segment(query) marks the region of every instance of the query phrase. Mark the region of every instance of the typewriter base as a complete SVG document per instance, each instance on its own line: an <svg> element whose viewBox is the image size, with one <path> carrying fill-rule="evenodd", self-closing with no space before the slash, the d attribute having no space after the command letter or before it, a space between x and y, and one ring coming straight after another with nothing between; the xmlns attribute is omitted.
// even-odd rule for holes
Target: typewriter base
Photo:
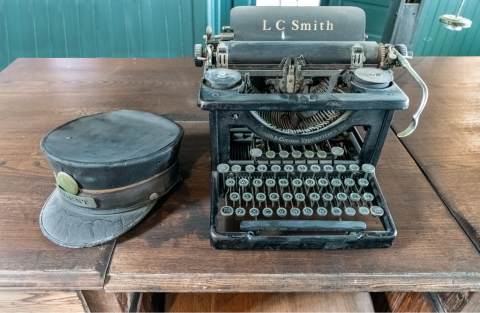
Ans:
<svg viewBox="0 0 480 313"><path fill-rule="evenodd" d="M281 250L326 249L330 250L349 249L357 249L386 248L391 247L396 236L397 232L390 213L380 189L377 181L374 177L372 186L373 186L385 212L380 218L386 231L366 231L342 235L309 235L287 236L264 236L256 235L251 232L227 232L223 233L217 231L217 219L218 207L217 205L219 192L218 187L218 172L214 171L212 174L212 200L210 220L210 230L211 244L214 248L224 250Z"/></svg>

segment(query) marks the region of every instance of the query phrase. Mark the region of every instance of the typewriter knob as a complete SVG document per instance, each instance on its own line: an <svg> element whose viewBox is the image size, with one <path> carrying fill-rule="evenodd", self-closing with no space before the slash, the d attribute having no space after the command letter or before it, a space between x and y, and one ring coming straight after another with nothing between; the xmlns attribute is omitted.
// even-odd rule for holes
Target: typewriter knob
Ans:
<svg viewBox="0 0 480 313"><path fill-rule="evenodd" d="M212 28L211 26L207 26L206 29L206 33L207 39L210 39L211 38L213 33Z"/></svg>
<svg viewBox="0 0 480 313"><path fill-rule="evenodd" d="M194 48L195 66L198 67L202 67L203 65L203 61L204 60L198 59L202 57L202 44L196 44Z"/></svg>

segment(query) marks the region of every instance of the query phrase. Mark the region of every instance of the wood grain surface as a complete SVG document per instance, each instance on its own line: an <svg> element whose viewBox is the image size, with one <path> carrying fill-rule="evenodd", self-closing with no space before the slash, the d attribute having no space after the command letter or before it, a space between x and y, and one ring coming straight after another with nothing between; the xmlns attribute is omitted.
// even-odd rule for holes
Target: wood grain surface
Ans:
<svg viewBox="0 0 480 313"><path fill-rule="evenodd" d="M400 140L424 172L444 202L478 249L480 249L480 217L478 191L480 187L480 87L480 57L436 58L414 58L414 68L426 83L429 89L429 99L426 107L420 118L419 125L413 134ZM422 96L421 89L406 71L397 70L395 80L410 98L410 109L397 113L392 124L394 131L398 133L408 126L412 115L418 107Z"/></svg>
<svg viewBox="0 0 480 313"><path fill-rule="evenodd" d="M316 293L313 292L309 293L167 293L165 297L165 312L375 312L373 306L369 293L364 292L354 293Z"/></svg>
<svg viewBox="0 0 480 313"><path fill-rule="evenodd" d="M409 312L422 312L424 313L437 312L436 307L431 304L428 298L429 293L415 292L373 292L371 296L375 312L390 312L394 313Z"/></svg>
<svg viewBox="0 0 480 313"><path fill-rule="evenodd" d="M76 292L54 292L50 293L40 292L0 292L0 312L6 313L13 312L52 313L56 312L63 313L84 312L85 309L82 304Z"/></svg>
<svg viewBox="0 0 480 313"><path fill-rule="evenodd" d="M210 181L208 122L180 122L186 131L180 153L181 169L185 176L184 181L149 214L142 223L126 234L118 238L105 286L107 291L211 292L232 291L388 291L409 290L420 291L480 289L480 255L448 211L399 141L391 132L388 137L377 171L379 181L398 229L398 236L392 248L387 249L346 251L228 251L214 250L209 243Z"/></svg>

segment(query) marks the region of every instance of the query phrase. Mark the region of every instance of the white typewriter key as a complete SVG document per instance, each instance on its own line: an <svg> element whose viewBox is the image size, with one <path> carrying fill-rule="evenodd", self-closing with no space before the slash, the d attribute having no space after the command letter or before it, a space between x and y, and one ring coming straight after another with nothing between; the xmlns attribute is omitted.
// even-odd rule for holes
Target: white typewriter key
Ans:
<svg viewBox="0 0 480 313"><path fill-rule="evenodd" d="M369 215L370 211L367 207L362 207L364 206L360 207L359 206L359 210L358 208L360 214L365 215Z"/></svg>
<svg viewBox="0 0 480 313"><path fill-rule="evenodd" d="M292 150L292 154L293 158L297 159L301 158L302 154L300 151L296 150Z"/></svg>
<svg viewBox="0 0 480 313"><path fill-rule="evenodd" d="M315 155L313 151L307 150L304 153L305 157L308 159L312 159Z"/></svg>
<svg viewBox="0 0 480 313"><path fill-rule="evenodd" d="M263 175L266 171L267 172L268 169L266 165L259 165L257 168L257 169L261 174L261 179L263 179Z"/></svg>
<svg viewBox="0 0 480 313"><path fill-rule="evenodd" d="M270 208L264 208L262 212L262 214L266 217L271 217L273 214L273 210Z"/></svg>
<svg viewBox="0 0 480 313"><path fill-rule="evenodd" d="M370 193L364 193L363 197L365 201L370 202L374 200L374 196Z"/></svg>
<svg viewBox="0 0 480 313"><path fill-rule="evenodd" d="M230 197L229 195L231 202L232 200L235 204L235 202L240 200L240 196L239 193L235 192L230 193Z"/></svg>
<svg viewBox="0 0 480 313"><path fill-rule="evenodd" d="M261 150L257 148L254 148L250 150L250 154L252 157L255 162L257 158L261 157L262 153L262 150Z"/></svg>
<svg viewBox="0 0 480 313"><path fill-rule="evenodd" d="M284 193L282 196L283 200L287 202L291 201L293 198L292 194L290 193Z"/></svg>
<svg viewBox="0 0 480 313"><path fill-rule="evenodd" d="M282 161L283 164L283 160L287 158L288 158L289 154L287 151L283 150L282 149L279 153L280 159L281 157Z"/></svg>
<svg viewBox="0 0 480 313"><path fill-rule="evenodd" d="M249 181L247 179L243 178L239 180L239 186L242 187L247 187L249 185Z"/></svg>
<svg viewBox="0 0 480 313"><path fill-rule="evenodd" d="M324 178L327 179L328 179L328 175L332 173L334 169L333 167L329 165L325 165L323 169L326 174Z"/></svg>
<svg viewBox="0 0 480 313"><path fill-rule="evenodd" d="M295 194L295 199L297 202L297 206L300 206L300 203L305 201L305 195L302 193L299 193Z"/></svg>
<svg viewBox="0 0 480 313"><path fill-rule="evenodd" d="M291 174L294 170L294 167L291 165L285 165L284 168L284 170L287 174L287 181L289 178L290 172Z"/></svg>
<svg viewBox="0 0 480 313"><path fill-rule="evenodd" d="M223 181L224 187L225 185L225 173L227 173L228 172L230 167L228 166L230 165L224 164L219 164L217 167L217 171L222 174Z"/></svg>
<svg viewBox="0 0 480 313"><path fill-rule="evenodd" d="M291 208L290 213L292 216L296 217L300 216L301 212L300 209L296 208Z"/></svg>
<svg viewBox="0 0 480 313"><path fill-rule="evenodd" d="M299 178L301 179L303 174L307 172L308 170L307 166L304 165L300 165L297 167L297 171L300 173L300 177Z"/></svg>
<svg viewBox="0 0 480 313"><path fill-rule="evenodd" d="M312 165L310 168L310 169L313 174L313 179L315 179L315 175L319 173L321 169L320 166L316 165Z"/></svg>
<svg viewBox="0 0 480 313"><path fill-rule="evenodd" d="M279 179L278 183L281 188L282 188L282 192L283 192L283 188L287 187L289 184L288 180L284 179Z"/></svg>
<svg viewBox="0 0 480 313"><path fill-rule="evenodd" d="M349 167L350 172L351 170L351 174L350 178L351 178L358 172L359 172L360 169L358 165L354 164L350 164Z"/></svg>
<svg viewBox="0 0 480 313"><path fill-rule="evenodd" d="M260 214L260 210L256 208L251 208L249 211L250 216L255 217L256 217Z"/></svg>
<svg viewBox="0 0 480 313"><path fill-rule="evenodd" d="M326 202L329 202L333 200L333 195L330 193L325 193L322 195L322 199Z"/></svg>
<svg viewBox="0 0 480 313"><path fill-rule="evenodd" d="M253 186L257 188L262 186L263 185L263 181L262 180L257 178L258 179L254 179L253 182Z"/></svg>
<svg viewBox="0 0 480 313"><path fill-rule="evenodd" d="M313 214L313 209L309 207L305 207L304 209L303 207L303 215L308 216L312 216Z"/></svg>
<svg viewBox="0 0 480 313"><path fill-rule="evenodd" d="M262 202L266 200L266 195L263 193L257 193L256 196L256 200L260 202Z"/></svg>
<svg viewBox="0 0 480 313"><path fill-rule="evenodd" d="M331 151L334 157L333 160L335 160L339 157L341 157L344 153L344 149L340 147L333 147L332 146Z"/></svg>
<svg viewBox="0 0 480 313"><path fill-rule="evenodd" d="M310 189L314 187L315 185L315 180L314 180L310 178L309 178L304 181L304 185L306 186L307 192L307 196L310 192Z"/></svg>
<svg viewBox="0 0 480 313"><path fill-rule="evenodd" d="M269 198L272 202L274 202L279 201L280 197L277 193L270 193Z"/></svg>
<svg viewBox="0 0 480 313"><path fill-rule="evenodd" d="M344 181L345 186L349 187L353 187L355 185L355 181L354 180L350 178L346 178Z"/></svg>
<svg viewBox="0 0 480 313"><path fill-rule="evenodd" d="M269 187L274 187L276 185L275 180L271 179L267 179L265 182L266 186Z"/></svg>
<svg viewBox="0 0 480 313"><path fill-rule="evenodd" d="M268 151L266 152L266 156L268 159L272 159L275 158L275 154L276 155L274 151Z"/></svg>
<svg viewBox="0 0 480 313"><path fill-rule="evenodd" d="M358 185L359 183L360 189L358 191L359 194L361 192L363 188L367 187L369 184L368 180L362 178L358 180Z"/></svg>
<svg viewBox="0 0 480 313"><path fill-rule="evenodd" d="M334 187L340 187L342 185L342 181L339 179L335 178L331 180L331 185Z"/></svg>
<svg viewBox="0 0 480 313"><path fill-rule="evenodd" d="M234 211L235 210L231 207L229 206L225 206L221 208L220 212L222 215L227 217L232 215Z"/></svg>
<svg viewBox="0 0 480 313"><path fill-rule="evenodd" d="M320 187L319 193L322 193L324 187L327 187L329 183L327 179L322 178L318 180L318 184Z"/></svg>
<svg viewBox="0 0 480 313"><path fill-rule="evenodd" d="M345 210L345 214L349 216L354 216L356 212L354 208L350 207L346 207Z"/></svg>
<svg viewBox="0 0 480 313"><path fill-rule="evenodd" d="M342 174L344 174L346 171L346 167L343 165L338 165L337 164L336 169L338 173L338 178L340 178Z"/></svg>
<svg viewBox="0 0 480 313"><path fill-rule="evenodd" d="M348 197L345 193L341 192L339 193L337 193L336 197L339 201L343 202L347 200L348 198Z"/></svg>
<svg viewBox="0 0 480 313"><path fill-rule="evenodd" d="M375 171L375 167L373 165L367 164L363 164L362 167L362 171L366 172L365 173L364 179L366 179L368 176L368 174L372 174L373 175Z"/></svg>
<svg viewBox="0 0 480 313"><path fill-rule="evenodd" d="M319 150L318 152L317 150L317 157L321 159L323 159L327 157L327 153L324 151Z"/></svg>
<svg viewBox="0 0 480 313"><path fill-rule="evenodd" d="M309 194L309 198L313 203L314 201L314 203L319 201L320 199L320 195L317 193L311 193Z"/></svg>
<svg viewBox="0 0 480 313"><path fill-rule="evenodd" d="M255 172L255 167L252 165L247 165L245 168L246 171L249 175L249 179L251 178L251 174Z"/></svg>
<svg viewBox="0 0 480 313"><path fill-rule="evenodd" d="M271 168L271 170L274 174L274 179L276 179L277 172L278 174L281 170L281 167L278 165L272 165Z"/></svg>
<svg viewBox="0 0 480 313"><path fill-rule="evenodd" d="M377 206L372 206L370 210L373 217L374 216L383 216L384 212L384 211L381 207Z"/></svg>
<svg viewBox="0 0 480 313"><path fill-rule="evenodd" d="M342 212L342 210L341 209L337 207L333 207L331 211L332 213L332 215L337 216L341 216Z"/></svg>
<svg viewBox="0 0 480 313"><path fill-rule="evenodd" d="M278 208L277 211L277 215L281 217L285 217L287 214L287 210L284 208Z"/></svg>
<svg viewBox="0 0 480 313"><path fill-rule="evenodd" d="M361 196L357 193L353 193L353 191L350 195L350 199L355 202L357 202L361 200Z"/></svg>
<svg viewBox="0 0 480 313"><path fill-rule="evenodd" d="M317 214L320 216L326 216L328 212L326 208L322 207L319 207L317 210Z"/></svg>
<svg viewBox="0 0 480 313"><path fill-rule="evenodd" d="M294 189L295 193L297 192L297 188L301 188L302 184L303 184L302 180L298 179L294 179L292 182L293 187L294 185L295 191Z"/></svg>
<svg viewBox="0 0 480 313"><path fill-rule="evenodd" d="M247 202L247 203L253 199L253 195L251 193L247 192L245 192L244 194L243 192L242 198L243 200Z"/></svg>
<svg viewBox="0 0 480 313"><path fill-rule="evenodd" d="M227 187L234 187L235 185L235 180L231 178L227 179L225 183Z"/></svg>
<svg viewBox="0 0 480 313"><path fill-rule="evenodd" d="M231 168L231 170L235 175L236 180L237 178L238 173L241 171L241 166L237 165L233 165Z"/></svg>
<svg viewBox="0 0 480 313"><path fill-rule="evenodd" d="M246 211L244 208L239 207L239 209L238 207L235 211L235 214L240 217L243 217L245 215Z"/></svg>

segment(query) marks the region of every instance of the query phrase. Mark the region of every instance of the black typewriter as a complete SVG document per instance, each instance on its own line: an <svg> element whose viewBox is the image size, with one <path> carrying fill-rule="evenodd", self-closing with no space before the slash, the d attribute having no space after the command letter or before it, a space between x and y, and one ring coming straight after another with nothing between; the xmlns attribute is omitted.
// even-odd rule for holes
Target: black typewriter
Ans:
<svg viewBox="0 0 480 313"><path fill-rule="evenodd" d="M403 45L380 44L365 40L365 14L362 9L351 7L237 7L231 10L230 26L216 36L208 26L204 44L195 45L195 64L205 68L198 99L199 108L210 111L211 159L212 171L211 244L217 249L317 249L384 248L391 246L396 235L394 222L375 176L375 168L395 111L407 109L409 99L394 82L392 66L404 66L423 88L424 98L410 126L397 136L405 136L414 131L428 95L427 87L409 65L407 48Z"/></svg>

